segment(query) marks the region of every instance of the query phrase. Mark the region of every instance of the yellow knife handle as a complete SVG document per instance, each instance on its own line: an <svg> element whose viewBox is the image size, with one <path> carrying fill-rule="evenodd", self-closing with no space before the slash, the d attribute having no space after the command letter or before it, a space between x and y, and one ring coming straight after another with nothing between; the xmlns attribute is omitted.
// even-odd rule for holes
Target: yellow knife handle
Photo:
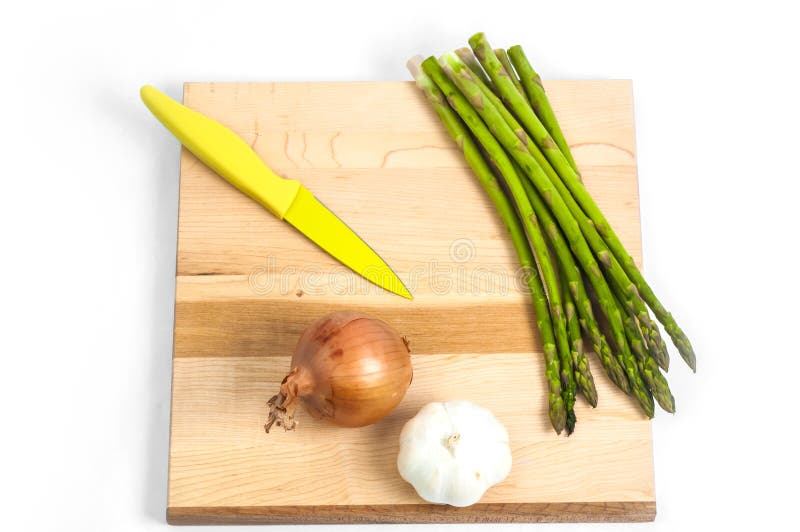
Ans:
<svg viewBox="0 0 800 532"><path fill-rule="evenodd" d="M142 100L149 109L159 120L184 146L204 163L240 190L268 209L282 220L296 196L301 184L295 180L284 179L269 169L248 144L232 131L218 122L181 104L149 85L144 85L140 91Z"/></svg>

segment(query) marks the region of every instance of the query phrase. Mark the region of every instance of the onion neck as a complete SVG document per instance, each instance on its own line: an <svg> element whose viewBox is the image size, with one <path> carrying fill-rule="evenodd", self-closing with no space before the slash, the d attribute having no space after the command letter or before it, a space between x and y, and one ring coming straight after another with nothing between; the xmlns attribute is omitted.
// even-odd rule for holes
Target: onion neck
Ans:
<svg viewBox="0 0 800 532"><path fill-rule="evenodd" d="M290 431L295 429L297 423L294 417L295 412L299 398L308 383L307 373L298 367L294 367L286 376L281 383L279 392L267 402L269 410L268 418L264 428L268 434L273 425L284 428L285 431Z"/></svg>

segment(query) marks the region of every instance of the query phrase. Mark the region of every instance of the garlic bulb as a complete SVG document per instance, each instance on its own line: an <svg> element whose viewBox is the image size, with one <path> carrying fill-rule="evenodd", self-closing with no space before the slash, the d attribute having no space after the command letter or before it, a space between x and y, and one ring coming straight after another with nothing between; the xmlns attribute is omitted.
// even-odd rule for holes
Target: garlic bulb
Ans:
<svg viewBox="0 0 800 532"><path fill-rule="evenodd" d="M512 461L508 433L502 424L486 409L467 401L460 400L441 403L431 403L422 408L417 415L407 422L400 435L400 448L397 463L401 477L412 485L420 496L429 502L462 507L476 503L489 487L503 480L509 473Z"/></svg>

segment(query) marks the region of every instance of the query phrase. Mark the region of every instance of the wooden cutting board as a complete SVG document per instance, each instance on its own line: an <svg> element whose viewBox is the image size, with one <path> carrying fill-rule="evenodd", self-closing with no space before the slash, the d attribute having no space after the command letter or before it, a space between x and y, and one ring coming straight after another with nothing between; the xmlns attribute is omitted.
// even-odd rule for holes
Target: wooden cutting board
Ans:
<svg viewBox="0 0 800 532"><path fill-rule="evenodd" d="M168 505L167 520L173 524L212 523L611 521L652 521L655 511L651 425L632 400L611 386L594 355L591 359L600 399L596 410L578 399L576 432L569 437L555 435L548 423L543 365L529 296L518 285L516 257L492 206L419 91L409 82L355 83L191 83L184 86L184 103L236 130L279 175L300 180L386 259L416 296L412 302L381 291L352 274L298 233L226 183L184 150L181 169ZM277 391L300 333L313 319L336 309L361 309L385 320L411 339L415 377L404 401L388 418L361 429L337 429L300 412L298 431L263 433L267 399ZM492 410L510 431L513 468L507 480L489 490L480 503L464 509L426 504L396 472L399 431L426 402L466 398ZM630 81L555 81L546 86L587 185L635 258L641 257L631 86Z"/></svg>

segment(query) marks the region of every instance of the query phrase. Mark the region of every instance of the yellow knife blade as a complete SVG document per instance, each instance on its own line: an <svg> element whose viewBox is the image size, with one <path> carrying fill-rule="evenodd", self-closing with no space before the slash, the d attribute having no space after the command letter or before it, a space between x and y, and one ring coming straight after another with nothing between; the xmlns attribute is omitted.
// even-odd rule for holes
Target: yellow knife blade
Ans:
<svg viewBox="0 0 800 532"><path fill-rule="evenodd" d="M381 257L341 220L321 203L305 187L301 186L293 202L283 218L336 259L372 283L407 299L413 299L407 288Z"/></svg>
<svg viewBox="0 0 800 532"><path fill-rule="evenodd" d="M405 298L412 299L412 295L399 278L379 255L297 181L283 178L272 172L247 143L232 131L218 122L173 100L153 87L145 85L141 90L141 97L146 106L181 143L205 164L240 190L255 200L279 218L287 221L320 247L353 271L376 285Z"/></svg>

